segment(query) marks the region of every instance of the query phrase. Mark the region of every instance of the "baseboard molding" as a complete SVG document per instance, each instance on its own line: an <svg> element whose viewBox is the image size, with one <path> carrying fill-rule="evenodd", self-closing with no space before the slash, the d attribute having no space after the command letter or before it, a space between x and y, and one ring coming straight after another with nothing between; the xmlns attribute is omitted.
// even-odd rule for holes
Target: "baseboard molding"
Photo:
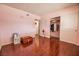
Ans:
<svg viewBox="0 0 79 59"><path fill-rule="evenodd" d="M70 44L77 46L79 46L78 44L73 43L61 40L59 41L64 42Z"/></svg>
<svg viewBox="0 0 79 59"><path fill-rule="evenodd" d="M49 37L41 36L39 37L50 39Z"/></svg>
<svg viewBox="0 0 79 59"><path fill-rule="evenodd" d="M55 37L50 37L50 40L52 38L59 39L61 38Z"/></svg>
<svg viewBox="0 0 79 59"><path fill-rule="evenodd" d="M12 43L13 42L8 42L10 43L2 44L0 46L0 51L2 47L2 46L7 45Z"/></svg>
<svg viewBox="0 0 79 59"><path fill-rule="evenodd" d="M79 46L78 44L73 43L61 40L59 38L55 37L52 37L58 39L63 42L71 44L77 46ZM52 39L47 37L42 36L39 37L41 37L49 39Z"/></svg>

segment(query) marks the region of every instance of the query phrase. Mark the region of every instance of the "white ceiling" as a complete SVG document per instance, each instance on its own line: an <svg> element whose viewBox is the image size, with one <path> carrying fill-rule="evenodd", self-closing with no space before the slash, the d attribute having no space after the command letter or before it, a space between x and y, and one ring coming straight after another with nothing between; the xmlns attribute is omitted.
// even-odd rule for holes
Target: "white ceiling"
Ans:
<svg viewBox="0 0 79 59"><path fill-rule="evenodd" d="M12 7L26 11L31 13L39 15L53 12L62 8L68 7L73 5L77 5L73 3L7 3L9 4L4 4L9 6Z"/></svg>

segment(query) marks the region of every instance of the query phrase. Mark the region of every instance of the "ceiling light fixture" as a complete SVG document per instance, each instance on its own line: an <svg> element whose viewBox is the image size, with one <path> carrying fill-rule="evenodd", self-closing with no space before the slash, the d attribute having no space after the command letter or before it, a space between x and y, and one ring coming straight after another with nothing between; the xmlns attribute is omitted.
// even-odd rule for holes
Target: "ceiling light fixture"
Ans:
<svg viewBox="0 0 79 59"><path fill-rule="evenodd" d="M29 16L29 14L26 14L26 16Z"/></svg>

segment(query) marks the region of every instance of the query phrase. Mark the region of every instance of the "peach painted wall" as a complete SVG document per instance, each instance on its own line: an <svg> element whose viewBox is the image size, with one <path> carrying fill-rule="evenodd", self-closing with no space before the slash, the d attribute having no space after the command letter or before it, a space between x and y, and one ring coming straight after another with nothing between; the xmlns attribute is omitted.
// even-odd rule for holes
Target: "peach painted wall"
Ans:
<svg viewBox="0 0 79 59"><path fill-rule="evenodd" d="M77 37L77 43L79 43L79 19L77 23L78 25L78 27L77 32L78 30ZM79 18L79 11L78 13L78 20Z"/></svg>
<svg viewBox="0 0 79 59"><path fill-rule="evenodd" d="M40 19L40 17L38 16L24 11L13 8L9 7L5 5L0 4L0 44L1 46L7 44L11 43L13 41L11 39L12 33L16 33L15 32L20 34L21 35L25 34L28 35L33 36L34 38L35 33L36 29L35 31L34 19ZM29 16L26 16L26 14L29 14Z"/></svg>
<svg viewBox="0 0 79 59"><path fill-rule="evenodd" d="M73 44L79 45L79 43L77 43L78 40L77 40L77 33L75 33L75 30L77 29L77 26L79 26L77 25L77 22L79 19L77 18L77 15L79 11L79 5L70 6L71 6L57 11L55 11L48 14L42 15L43 23L41 28L44 28L46 30L46 34L45 34L46 37L50 37L50 20L52 18L60 16L61 20L60 20L60 39L61 41L65 41L65 42L73 43ZM74 34L75 36L72 35ZM72 31L74 32L72 33ZM41 34L42 34L42 31ZM74 38L76 38L74 39ZM74 33L75 33L75 34ZM73 39L72 39L73 38Z"/></svg>
<svg viewBox="0 0 79 59"><path fill-rule="evenodd" d="M72 43L78 45L79 45L79 43L77 43L77 22L79 19L77 17L78 13L70 13L72 14L67 14L62 16L61 19L61 27L60 36L61 34L60 38L61 40L67 42Z"/></svg>
<svg viewBox="0 0 79 59"><path fill-rule="evenodd" d="M44 16L46 15L41 15L40 23L41 21L40 28L40 36L43 36L50 38L50 27L49 29L50 25L50 21L47 19L48 18ZM44 36L42 30L44 29L45 33L44 34Z"/></svg>

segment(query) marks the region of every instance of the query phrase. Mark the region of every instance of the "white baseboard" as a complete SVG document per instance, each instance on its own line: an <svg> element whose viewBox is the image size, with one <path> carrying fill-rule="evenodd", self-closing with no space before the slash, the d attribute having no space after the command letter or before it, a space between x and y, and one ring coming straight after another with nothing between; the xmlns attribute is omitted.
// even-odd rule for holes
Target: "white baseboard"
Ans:
<svg viewBox="0 0 79 59"><path fill-rule="evenodd" d="M2 47L2 46L13 43L11 42L7 43L0 44L0 51Z"/></svg>

